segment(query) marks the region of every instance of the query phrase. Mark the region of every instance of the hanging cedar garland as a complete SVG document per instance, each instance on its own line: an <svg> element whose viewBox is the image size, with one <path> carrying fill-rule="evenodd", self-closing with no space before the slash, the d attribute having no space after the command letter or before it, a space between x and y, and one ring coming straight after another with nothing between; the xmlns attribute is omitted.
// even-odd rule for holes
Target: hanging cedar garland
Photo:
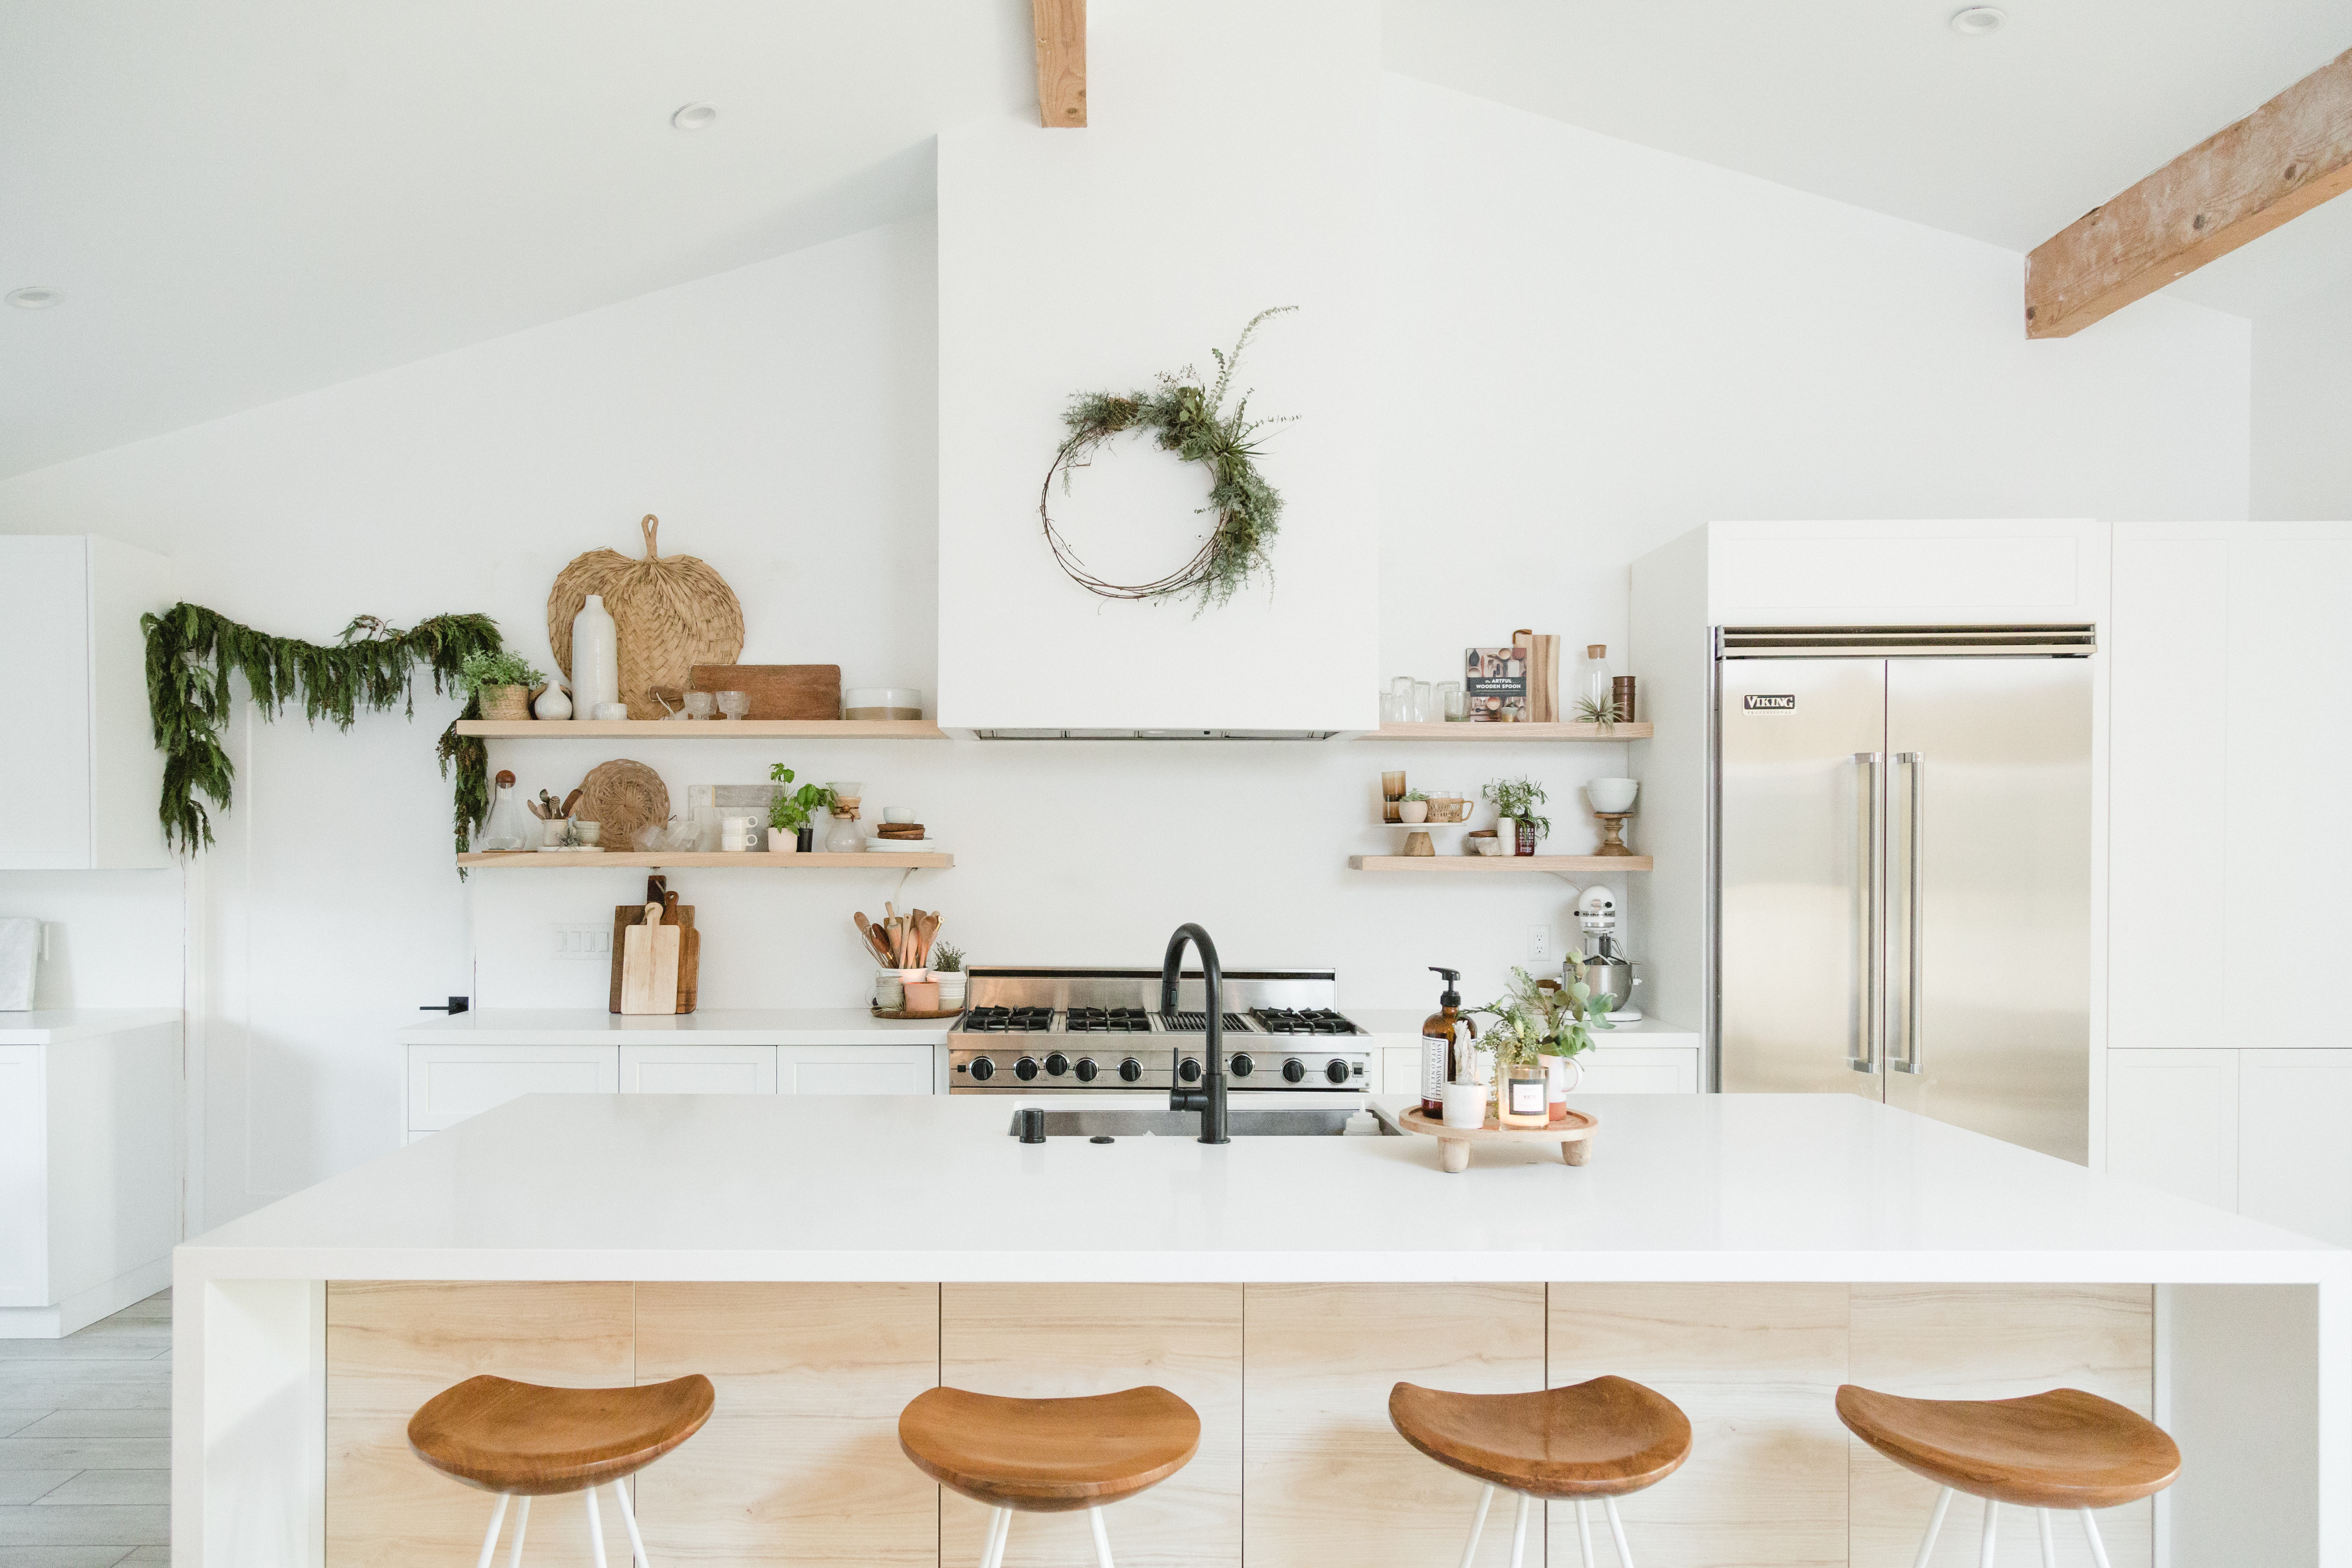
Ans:
<svg viewBox="0 0 2352 1568"><path fill-rule="evenodd" d="M243 676L260 717L273 721L287 703L299 700L310 723L327 718L347 731L360 711L387 711L398 704L413 719L413 676L419 668L430 671L436 694L453 685L467 656L500 651L501 637L490 617L474 613L435 616L405 630L372 616L356 616L332 646L266 636L200 606L183 603L141 620L146 641L146 671L155 742L166 758L160 813L168 843L184 855L213 843L209 814L194 797L200 790L219 811L230 804L234 769L218 739L229 714L231 674ZM455 722L441 735L436 752L444 778L457 766L454 816L457 849L462 853L489 808L486 747L479 739L457 736ZM478 717L478 697L469 700L464 717Z"/></svg>

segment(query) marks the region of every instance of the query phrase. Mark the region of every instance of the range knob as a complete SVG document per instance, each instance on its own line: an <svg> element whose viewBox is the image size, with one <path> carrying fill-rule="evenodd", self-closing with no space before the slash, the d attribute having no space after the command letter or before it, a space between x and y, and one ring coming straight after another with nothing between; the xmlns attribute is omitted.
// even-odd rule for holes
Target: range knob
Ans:
<svg viewBox="0 0 2352 1568"><path fill-rule="evenodd" d="M984 1081L994 1076L996 1068L992 1059L986 1057L980 1057L971 1061L969 1068L970 1076L976 1080Z"/></svg>
<svg viewBox="0 0 2352 1568"><path fill-rule="evenodd" d="M1326 1065L1325 1075L1328 1080L1336 1085L1345 1084L1349 1081L1350 1075L1349 1066L1344 1059L1333 1058Z"/></svg>
<svg viewBox="0 0 2352 1568"><path fill-rule="evenodd" d="M1080 1058L1075 1065L1075 1075L1080 1082L1091 1082L1097 1078L1099 1069L1092 1058Z"/></svg>
<svg viewBox="0 0 2352 1568"><path fill-rule="evenodd" d="M1244 1078L1252 1075L1255 1065L1253 1058L1245 1053L1234 1055L1231 1062L1231 1071L1234 1077Z"/></svg>
<svg viewBox="0 0 2352 1568"><path fill-rule="evenodd" d="M1069 1068L1069 1060L1064 1053L1055 1052L1048 1055L1045 1061L1045 1070L1050 1076L1058 1077L1064 1075Z"/></svg>
<svg viewBox="0 0 2352 1568"><path fill-rule="evenodd" d="M1187 1083L1198 1081L1201 1078L1202 1073L1202 1065L1197 1058L1187 1058L1182 1059L1179 1070L1179 1078Z"/></svg>
<svg viewBox="0 0 2352 1568"><path fill-rule="evenodd" d="M1131 1083L1139 1080L1143 1075L1143 1067L1136 1058L1129 1057L1121 1061L1117 1070L1121 1080Z"/></svg>
<svg viewBox="0 0 2352 1568"><path fill-rule="evenodd" d="M1305 1079L1307 1070L1302 1061L1295 1058L1286 1059L1282 1068L1282 1076L1286 1082L1296 1084L1301 1082Z"/></svg>
<svg viewBox="0 0 2352 1568"><path fill-rule="evenodd" d="M1039 1072L1039 1066L1034 1058L1024 1055L1015 1064L1014 1070L1016 1077L1025 1081L1036 1079Z"/></svg>

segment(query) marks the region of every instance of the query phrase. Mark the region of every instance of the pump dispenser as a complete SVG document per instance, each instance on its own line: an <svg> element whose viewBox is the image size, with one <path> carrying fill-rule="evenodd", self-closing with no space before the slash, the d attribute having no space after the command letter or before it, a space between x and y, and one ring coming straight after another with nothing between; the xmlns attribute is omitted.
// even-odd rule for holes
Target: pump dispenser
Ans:
<svg viewBox="0 0 2352 1568"><path fill-rule="evenodd" d="M1443 1117L1443 1086L1448 1081L1468 1081L1475 1075L1465 1038L1476 1038L1475 1020L1461 1017L1457 970L1429 966L1444 979L1439 1011L1428 1016L1423 1027L1421 1109L1425 1117Z"/></svg>

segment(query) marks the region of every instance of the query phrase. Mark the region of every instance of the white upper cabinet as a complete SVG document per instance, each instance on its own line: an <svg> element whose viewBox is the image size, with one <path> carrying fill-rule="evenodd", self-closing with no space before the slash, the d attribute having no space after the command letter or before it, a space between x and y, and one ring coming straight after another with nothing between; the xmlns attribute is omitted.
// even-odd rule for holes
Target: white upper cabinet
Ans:
<svg viewBox="0 0 2352 1568"><path fill-rule="evenodd" d="M7 765L0 770L0 869L155 868L169 864L158 815L163 764L152 740L140 616L171 604L169 561L162 557L92 535L0 535L0 731L7 734Z"/></svg>

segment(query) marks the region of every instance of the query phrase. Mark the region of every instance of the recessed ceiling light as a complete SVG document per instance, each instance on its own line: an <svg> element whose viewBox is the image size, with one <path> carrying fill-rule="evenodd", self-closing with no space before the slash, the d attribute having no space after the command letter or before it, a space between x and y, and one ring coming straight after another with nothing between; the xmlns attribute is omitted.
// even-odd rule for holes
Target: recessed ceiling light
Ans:
<svg viewBox="0 0 2352 1568"><path fill-rule="evenodd" d="M715 106L708 103L697 102L687 104L675 111L671 117L671 123L675 128L684 131L698 131L708 127L715 121L719 112Z"/></svg>
<svg viewBox="0 0 2352 1568"><path fill-rule="evenodd" d="M58 289L49 287L36 286L17 289L5 296L10 305L25 310L41 310L53 307L62 302L62 294Z"/></svg>
<svg viewBox="0 0 2352 1568"><path fill-rule="evenodd" d="M1949 24L1953 30L1964 36L1979 37L1998 31L2007 21L2006 13L1998 7L1980 5L1962 9L1952 16Z"/></svg>

